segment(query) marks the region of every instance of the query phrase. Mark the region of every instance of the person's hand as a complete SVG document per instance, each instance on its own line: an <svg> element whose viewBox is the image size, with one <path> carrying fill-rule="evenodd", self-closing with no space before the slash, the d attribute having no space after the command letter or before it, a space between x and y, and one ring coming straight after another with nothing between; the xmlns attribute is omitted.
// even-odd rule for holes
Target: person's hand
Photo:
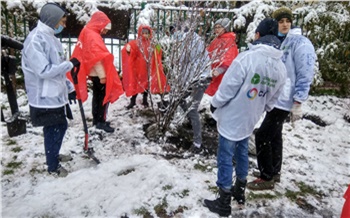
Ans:
<svg viewBox="0 0 350 218"><path fill-rule="evenodd" d="M106 82L106 78L100 78L100 82L101 84L105 84Z"/></svg>
<svg viewBox="0 0 350 218"><path fill-rule="evenodd" d="M294 122L300 119L301 119L303 114L302 115L301 103L297 102L294 102L294 103L291 110L291 121Z"/></svg>
<svg viewBox="0 0 350 218"><path fill-rule="evenodd" d="M72 103L73 100L75 104L76 102L76 91L74 91L68 94L69 104L73 104Z"/></svg>
<svg viewBox="0 0 350 218"><path fill-rule="evenodd" d="M215 107L211 104L210 105L210 109L211 113L214 113L217 108Z"/></svg>
<svg viewBox="0 0 350 218"><path fill-rule="evenodd" d="M216 77L221 74L216 70L213 70L212 72L212 76L215 77Z"/></svg>
<svg viewBox="0 0 350 218"><path fill-rule="evenodd" d="M131 47L128 43L126 46L126 51L129 52L131 51Z"/></svg>
<svg viewBox="0 0 350 218"><path fill-rule="evenodd" d="M73 58L69 61L74 65L72 66L76 67L80 66L80 62L79 61L77 58Z"/></svg>

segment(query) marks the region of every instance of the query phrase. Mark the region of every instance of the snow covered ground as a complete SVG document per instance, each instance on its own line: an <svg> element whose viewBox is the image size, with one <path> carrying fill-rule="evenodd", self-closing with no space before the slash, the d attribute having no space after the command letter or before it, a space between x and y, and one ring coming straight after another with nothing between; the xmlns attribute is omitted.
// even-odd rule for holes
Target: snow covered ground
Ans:
<svg viewBox="0 0 350 218"><path fill-rule="evenodd" d="M74 157L73 161L62 164L70 172L66 178L56 178L46 173L42 129L27 123L27 133L16 137L9 138L5 122L1 124L2 143L1 176L2 217L202 217L218 217L200 204L203 198L215 199L216 163L215 156L206 156L198 155L187 158L164 159L162 155L165 151L161 148L168 145L149 141L144 135L142 126L148 122L142 112L146 110L140 107L129 111L125 109L128 99L124 96L115 103L110 105L108 119L115 128L115 132L110 134L97 130L91 126L91 95L84 106L90 133L90 145L94 147L96 156L102 161L98 166L91 160L87 159L82 152L84 134L78 105L71 105L75 119L70 122L60 153L70 153ZM324 127L318 126L314 122L305 119L297 122L294 127L289 123L284 124L284 157L281 182L276 184L274 191L246 192L247 199L246 210L231 212L233 217L339 217L344 201L342 197L350 181L350 123L343 119L343 115L350 112L350 99L342 99L334 97L312 97L302 106L305 113L318 116L328 124ZM24 92L19 90L19 106L25 117L29 110ZM201 105L208 114L210 97L205 96ZM256 163L255 157L250 157L251 165L248 181L255 179L250 175ZM2 104L6 106L7 96L2 93ZM8 107L4 112L7 119L11 114ZM141 95L137 100L140 106ZM234 201L231 206L236 207Z"/></svg>

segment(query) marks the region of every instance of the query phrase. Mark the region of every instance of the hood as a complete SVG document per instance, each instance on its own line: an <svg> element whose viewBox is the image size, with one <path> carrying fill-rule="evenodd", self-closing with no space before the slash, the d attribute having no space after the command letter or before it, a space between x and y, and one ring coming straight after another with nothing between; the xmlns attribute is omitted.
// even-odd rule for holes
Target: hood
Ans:
<svg viewBox="0 0 350 218"><path fill-rule="evenodd" d="M258 39L252 42L253 45L262 44L268 45L273 47L277 49L279 49L281 44L280 40L276 37L278 36L272 35L267 35L262 37L261 37Z"/></svg>
<svg viewBox="0 0 350 218"><path fill-rule="evenodd" d="M66 11L58 5L53 3L48 3L41 8L40 15L40 21L53 29L54 29L61 19L66 13Z"/></svg>
<svg viewBox="0 0 350 218"><path fill-rule="evenodd" d="M236 38L236 37L235 33L231 32L228 32L224 33L216 38L233 38L235 42Z"/></svg>
<svg viewBox="0 0 350 218"><path fill-rule="evenodd" d="M293 27L293 28L289 30L288 34L295 35L302 35L302 31L301 28L297 27Z"/></svg>
<svg viewBox="0 0 350 218"><path fill-rule="evenodd" d="M96 11L92 16L90 20L86 26L86 27L95 31L99 33L105 28L108 23L111 23L111 21L104 12L100 11Z"/></svg>
<svg viewBox="0 0 350 218"><path fill-rule="evenodd" d="M146 25L140 25L138 29L138 38L142 37L142 33L141 35L142 29L148 29L150 32L150 38L152 38L152 30L150 26Z"/></svg>

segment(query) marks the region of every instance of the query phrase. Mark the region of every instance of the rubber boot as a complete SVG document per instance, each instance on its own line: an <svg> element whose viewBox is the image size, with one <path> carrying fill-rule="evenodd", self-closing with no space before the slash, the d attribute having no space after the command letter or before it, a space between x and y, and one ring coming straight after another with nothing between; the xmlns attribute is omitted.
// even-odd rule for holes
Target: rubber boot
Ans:
<svg viewBox="0 0 350 218"><path fill-rule="evenodd" d="M205 207L206 207L212 212L219 214L220 216L224 216L226 217L230 215L231 215L231 192L229 191L224 191L224 190L220 188L219 191L219 197L215 200L209 200L205 199L204 202L203 201Z"/></svg>
<svg viewBox="0 0 350 218"><path fill-rule="evenodd" d="M133 96L132 95L130 102L130 104L125 108L129 109L133 108L136 104L136 100L137 94Z"/></svg>
<svg viewBox="0 0 350 218"><path fill-rule="evenodd" d="M147 100L148 94L148 93L146 90L143 94L143 100L142 104L144 107L148 107L149 105Z"/></svg>
<svg viewBox="0 0 350 218"><path fill-rule="evenodd" d="M244 181L237 178L233 187L232 185L231 191L233 199L237 201L239 208L242 209L244 208L245 200L245 192L247 181L248 180L244 180Z"/></svg>

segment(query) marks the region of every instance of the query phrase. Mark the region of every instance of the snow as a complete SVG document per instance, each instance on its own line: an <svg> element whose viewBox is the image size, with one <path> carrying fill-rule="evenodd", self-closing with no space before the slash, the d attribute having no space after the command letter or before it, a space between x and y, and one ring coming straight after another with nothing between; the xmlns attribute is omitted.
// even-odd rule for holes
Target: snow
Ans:
<svg viewBox="0 0 350 218"><path fill-rule="evenodd" d="M154 207L166 201L166 209L169 214L181 207L185 208L183 213L176 217L218 217L201 205L202 198L214 199L216 194L209 189L215 186L217 168L215 156L196 156L183 159L173 159L167 160L162 157L166 152L161 148L172 145L149 141L143 134L143 124L149 123L149 119L143 115L146 110L140 107L129 111L125 109L129 99L123 96L109 107L108 119L117 130L111 134L100 131L91 126L91 95L83 105L90 133L90 146L94 147L96 155L102 163L97 165L91 160L86 158L82 151L84 136L78 105L71 105L75 120L70 121L60 153L73 155L73 161L61 164L70 172L66 178L56 178L46 173L42 131L42 127L34 127L27 121L27 134L9 138L5 122L1 124L2 142L2 172L8 168L7 164L14 161L22 163L20 167L14 170L14 174L2 175L2 217L119 217L125 215L129 217L143 217L135 213L143 209L150 212L152 216L157 217ZM329 217L339 217L343 202L342 196L349 182L350 150L350 124L343 119L344 114L349 112L350 100L333 97L311 97L303 105L304 113L320 116L328 125L321 127L306 119L296 122L294 129L290 123L284 123L284 156L281 183L277 183L274 191L256 192L254 194L265 193L282 196L272 199L257 199L247 200L246 210L234 212L232 217L257 214L268 216L279 214L283 217L321 217L325 214ZM287 190L298 191L296 184L301 182L324 194L318 197L308 195L304 198L317 210L311 215L284 196ZM29 117L26 96L22 90L18 90L20 110L25 117ZM210 97L205 95L201 105L209 113ZM2 93L2 103L7 106L7 97ZM204 171L194 168L199 164L206 167ZM4 111L6 119L11 115L8 108ZM250 157L252 165L256 165L256 157ZM22 150L16 153L12 150L19 146ZM252 166L247 180L252 180ZM246 197L253 192L246 190ZM136 101L140 105L141 95Z"/></svg>
<svg viewBox="0 0 350 218"><path fill-rule="evenodd" d="M165 159L163 148L172 146L166 143L149 141L144 135L143 125L148 123L150 119L144 116L146 110L140 107L129 111L124 108L129 101L124 95L109 108L108 119L116 129L111 135L91 127L91 92L88 101L84 103L85 114L88 119L90 146L94 147L97 157L101 160L101 164L97 165L82 153L84 134L78 105L71 105L75 120L70 121L60 153L70 154L74 157L73 161L62 164L70 172L66 178L55 178L46 172L42 127L34 127L27 121L27 134L9 138L5 122L1 124L1 167L2 174L1 179L2 217L120 217L126 215L130 217L143 217L136 212L144 209L157 218L155 208L166 201L166 209L170 217L174 216L171 212L184 208L182 213L177 214L177 217L218 217L200 204L203 198L215 199L215 194L212 190L216 180L216 157L199 155L183 159ZM247 200L245 210L231 213L233 217L339 217L344 201L342 197L350 180L350 124L343 119L344 114L350 114L350 99L327 96L316 97L312 95L303 105L304 113L320 116L328 125L321 127L306 119L296 122L294 127L289 123L284 123L284 156L281 183L277 183L274 191L254 192L246 190L246 197L255 194L270 194L278 197L273 199L263 198ZM251 38L259 20L264 18L262 14L274 9L274 3L267 5L254 1L239 9L234 9L236 17L233 27L237 28L246 24L245 15L260 12L249 26L248 39ZM297 184L302 182L323 194L321 196L307 195L303 198L315 209L313 213L302 208L285 196L288 190L299 191ZM95 11L101 1L86 1L81 7L77 2L69 6L76 12L80 21L88 22L89 18L85 11ZM18 102L23 116L29 119L29 108L24 90L18 90ZM143 1L119 0L121 1L104 1L116 8L129 8ZM4 107L5 119L11 116L6 95L1 92L1 103ZM152 10L144 10L140 16L139 23L149 23ZM22 163L12 174L4 175L5 170L12 169L6 166L13 161ZM7 9L17 7L24 9L21 1L7 1ZM210 97L205 95L200 108L205 108L209 115ZM254 179L251 175L256 163L256 157L250 157L251 164L248 180ZM115 66L119 67L119 52L114 48L110 48L115 56ZM35 8L39 9L46 1L32 0ZM312 12L307 19L317 19L316 15ZM346 13L338 19L345 20L350 16ZM198 165L205 166L205 171L197 170ZM324 7L314 9L320 14ZM15 152L17 146L23 150ZM141 95L137 100L140 106Z"/></svg>

